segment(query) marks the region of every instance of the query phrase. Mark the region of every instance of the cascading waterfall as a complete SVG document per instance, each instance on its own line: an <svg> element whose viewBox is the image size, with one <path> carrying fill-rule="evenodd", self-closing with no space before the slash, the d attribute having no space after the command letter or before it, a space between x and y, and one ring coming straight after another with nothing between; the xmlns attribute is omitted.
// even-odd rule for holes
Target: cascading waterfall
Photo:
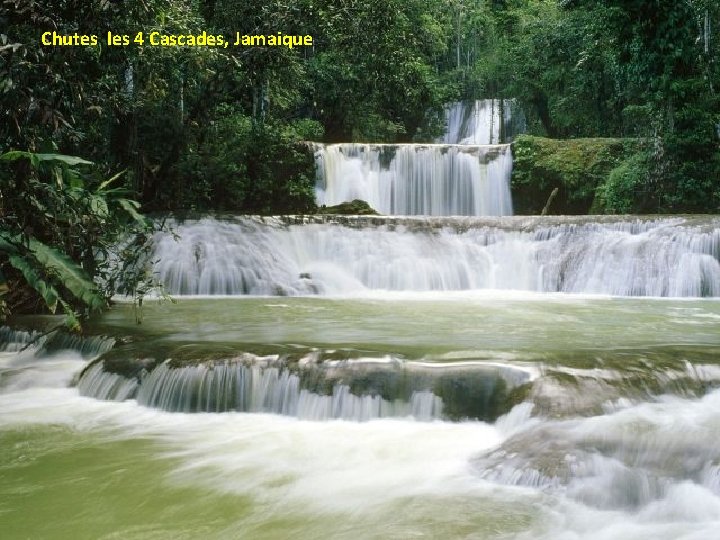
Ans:
<svg viewBox="0 0 720 540"><path fill-rule="evenodd" d="M380 213L387 215L422 215L445 216L453 215L482 216L511 215L512 209L509 182L512 169L512 157L509 145L484 146L434 145L413 144L391 145L345 143L347 144L315 145L317 173L316 200L318 205L333 205L356 199L364 200Z"/></svg>
<svg viewBox="0 0 720 540"><path fill-rule="evenodd" d="M265 412L297 417L306 420L325 420L336 419L366 421L374 418L411 416L419 420L440 419L442 414L442 400L429 391L414 392L408 401L397 400L389 401L378 395L354 395L346 384L335 385L331 395L323 395L301 388L300 376L275 367L246 366L228 362L210 366L202 365L174 369L164 364L153 370L138 390L137 400L141 404L166 410L183 412L218 411Z"/></svg>
<svg viewBox="0 0 720 540"><path fill-rule="evenodd" d="M40 337L40 333L35 331L29 331L13 329L6 326L0 326L0 352L19 352L26 347L28 347L32 342Z"/></svg>
<svg viewBox="0 0 720 540"><path fill-rule="evenodd" d="M30 355L40 356L65 351L73 351L86 358L97 356L111 349L116 341L112 338L103 336L83 336L70 334L58 329L45 333L35 330L20 330L0 325L0 352L26 352Z"/></svg>
<svg viewBox="0 0 720 540"><path fill-rule="evenodd" d="M383 215L475 216L499 216L512 214L510 183L512 168L512 154L508 144L514 135L524 131L524 118L513 100L487 100L451 103L446 109L446 134L434 144L401 144L397 145L348 143L344 144L314 144L317 173L316 200L319 205L334 205L361 198Z"/></svg>
<svg viewBox="0 0 720 540"><path fill-rule="evenodd" d="M21 330L0 326L0 392L18 391L37 386L43 386L55 388L67 386L72 380L75 372L79 371L86 361L111 349L116 341L112 338L101 336L82 336L69 334L59 329L46 332L35 330Z"/></svg>
<svg viewBox="0 0 720 540"><path fill-rule="evenodd" d="M106 371L101 363L95 363L87 368L83 373L78 383L78 389L81 395L90 396L98 399L110 401L123 401L132 398L136 395L139 384L137 380Z"/></svg>
<svg viewBox="0 0 720 540"><path fill-rule="evenodd" d="M426 220L371 218L341 223L330 220L301 224L275 218L242 218L222 220L207 218L175 225L179 240L168 234L157 234L154 243L154 272L169 293L177 295L266 295L361 294L379 290L404 291L444 291L497 289L618 295L623 296L693 297L720 297L720 222L711 218L686 223L682 219L630 220L602 223L580 218L564 222L551 219L504 218L500 220Z"/></svg>
<svg viewBox="0 0 720 540"><path fill-rule="evenodd" d="M525 131L525 121L522 113L513 100L486 99L473 101L462 101L449 104L446 108L446 134L436 142L447 144L478 145L486 145L506 143L511 141L514 136Z"/></svg>
<svg viewBox="0 0 720 540"><path fill-rule="evenodd" d="M394 417L412 417L416 420L427 420L472 418L493 419L503 413L511 389L529 382L534 375L531 370L473 362L429 368L421 363L403 362L393 358L306 363L314 354L305 358L305 365L292 365L275 355L260 357L245 353L236 358L177 365L170 358L133 374L125 370L119 373L101 357L83 372L78 385L81 395L117 402L135 398L139 404L174 412L221 412L230 411L278 414L308 420L325 420L338 419L358 421ZM134 365L132 354L124 363Z"/></svg>

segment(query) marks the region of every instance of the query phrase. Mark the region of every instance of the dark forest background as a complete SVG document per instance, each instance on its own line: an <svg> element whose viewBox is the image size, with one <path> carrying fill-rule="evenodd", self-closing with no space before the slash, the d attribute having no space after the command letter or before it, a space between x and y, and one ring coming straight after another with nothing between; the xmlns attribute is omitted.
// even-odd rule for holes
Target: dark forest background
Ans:
<svg viewBox="0 0 720 540"><path fill-rule="evenodd" d="M715 0L208 0L52 0L0 0L0 252L3 256L0 294L25 279L52 310L67 301L66 311L102 303L87 278L104 274L110 292L118 270L96 255L132 228L148 230L140 211L221 210L250 213L313 212L314 160L303 141L430 142L443 131L443 104L460 99L514 98L527 117L529 134L555 139L618 138L630 141L602 187L606 211L646 212L718 212L720 203L720 4ZM269 34L312 34L313 48L184 48L143 46L106 47L106 32L134 35L154 31L178 34ZM99 47L45 47L39 37L45 32L98 34ZM582 169L574 181L578 189L595 190L595 183L584 186ZM9 304L28 303L27 294Z"/></svg>

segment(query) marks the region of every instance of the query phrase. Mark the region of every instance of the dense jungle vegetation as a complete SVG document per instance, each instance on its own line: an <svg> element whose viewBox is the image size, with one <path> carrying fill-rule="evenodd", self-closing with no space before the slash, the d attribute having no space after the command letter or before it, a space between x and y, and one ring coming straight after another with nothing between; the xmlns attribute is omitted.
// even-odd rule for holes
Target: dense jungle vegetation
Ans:
<svg viewBox="0 0 720 540"><path fill-rule="evenodd" d="M581 197L602 188L603 212L717 212L720 207L720 7L715 0L269 0L126 0L121 2L78 0L0 0L0 155L0 282L11 310L62 306L68 314L102 307L122 269L102 253L127 230L149 229L138 211L221 210L268 213L313 211L313 162L302 141L428 141L442 132L443 104L457 99L514 98L525 111L530 134L556 139L608 138L633 140L603 173L609 177L601 186L594 176L585 184L582 170L573 170L573 186ZM232 42L236 33L313 35L313 47L208 47L106 46L106 32L132 35L155 30L168 34L225 34ZM39 38L45 31L98 35L99 46L47 47ZM34 300L16 292L20 283L30 283L36 291ZM102 291L91 279L102 275Z"/></svg>

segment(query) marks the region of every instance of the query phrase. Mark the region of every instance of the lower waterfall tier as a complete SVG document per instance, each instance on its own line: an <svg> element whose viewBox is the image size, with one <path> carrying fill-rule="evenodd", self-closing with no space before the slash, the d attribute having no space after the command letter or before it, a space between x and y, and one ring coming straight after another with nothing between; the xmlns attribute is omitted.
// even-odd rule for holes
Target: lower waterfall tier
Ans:
<svg viewBox="0 0 720 540"><path fill-rule="evenodd" d="M566 219L509 218L477 220L441 220L321 218L207 218L174 224L174 234L160 233L154 238L153 271L168 293L176 295L327 295L362 294L374 291L448 291L499 289L627 296L688 297L720 297L720 222L712 217L693 220L624 218L623 222L592 221L588 218Z"/></svg>
<svg viewBox="0 0 720 540"><path fill-rule="evenodd" d="M319 352L308 353L298 363L276 355L260 356L244 353L228 359L186 361L136 359L119 349L93 363L82 373L78 389L82 395L118 402L134 398L142 405L174 412L222 412L229 411L278 414L306 420L341 420L364 421L381 418L411 417L417 420L430 420L471 418L493 420L508 411L511 390L530 381L529 370L478 364L430 367L423 363L405 362L390 357L318 362Z"/></svg>

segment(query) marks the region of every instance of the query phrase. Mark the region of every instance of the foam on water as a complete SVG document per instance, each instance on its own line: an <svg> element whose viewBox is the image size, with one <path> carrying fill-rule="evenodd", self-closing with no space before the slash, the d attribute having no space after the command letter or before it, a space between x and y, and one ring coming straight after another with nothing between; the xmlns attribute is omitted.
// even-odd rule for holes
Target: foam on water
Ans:
<svg viewBox="0 0 720 540"><path fill-rule="evenodd" d="M383 215L478 216L499 216L513 214L510 190L510 177L512 170L512 153L509 145L486 146L435 145L419 144L391 145L345 143L328 145L315 144L315 154L317 171L316 204L329 206L356 199L364 200L373 208Z"/></svg>
<svg viewBox="0 0 720 540"><path fill-rule="evenodd" d="M531 406L522 404L492 425L480 422L449 423L445 422L416 423L398 419L367 422L306 422L283 416L236 413L212 414L174 414L142 407L133 401L114 403L81 398L75 388L51 388L41 378L28 387L0 389L0 431L28 426L68 426L79 439L86 433L107 438L107 445L119 439L138 438L156 440L157 457L170 457L175 464L169 479L176 486L200 486L215 493L246 496L257 505L253 526L276 519L277 513L300 512L313 524L314 535L333 531L335 515L353 514L354 524L377 537L376 524L397 513L408 516L401 529L408 535L423 511L425 529L449 532L455 529L440 520L439 507L460 526L469 504L481 515L488 504L497 516L525 514L524 523L498 521L484 537L609 539L614 538L714 538L720 524L720 452L716 443L720 433L720 390L699 399L663 398L654 403L630 404L602 416L561 421L530 417ZM71 356L53 365L59 377L69 378L77 368ZM493 455L512 452L493 464ZM176 502L192 508L195 499Z"/></svg>
<svg viewBox="0 0 720 540"><path fill-rule="evenodd" d="M513 100L486 99L473 101L462 101L449 104L446 108L446 133L438 142L449 144L478 145L498 144L510 142L514 136L525 131L525 118Z"/></svg>
<svg viewBox="0 0 720 540"><path fill-rule="evenodd" d="M286 225L281 220L245 218L223 220L208 218L186 221L175 226L179 239L163 232L154 239L154 271L169 293L179 295L333 295L372 294L377 291L419 292L493 289L629 296L682 297L720 297L720 226L711 220L704 226L685 226L676 220L640 220L543 226L515 230L499 223L497 227L466 224L457 229L449 221L446 227L414 229L398 223L353 227L331 222Z"/></svg>
<svg viewBox="0 0 720 540"><path fill-rule="evenodd" d="M670 399L627 407L615 413L593 418L560 422L529 418L528 406L523 404L494 426L478 422L454 423L417 423L400 420L378 420L366 423L340 422L318 423L277 416L234 413L197 415L170 413L144 408L131 401L120 403L101 402L79 397L75 389L37 387L0 392L0 429L29 425L66 425L78 433L106 434L109 443L120 438L149 438L158 442L163 454L177 463L169 479L176 485L199 486L216 492L247 496L262 508L254 520L272 519L276 512L300 511L317 524L337 512L351 512L372 531L372 523L406 507L409 500L426 501L420 506L429 510L440 504L454 516L454 506L468 504L513 509L534 508L534 517L513 538L712 538L720 524L720 503L716 441L720 431L720 391L699 400ZM547 453L545 459L562 461L574 457L570 477L555 483L531 481L529 474L490 477L475 459L480 454L489 455L524 437L531 446L558 444L557 451ZM529 471L537 463L521 461L526 454L518 452L512 463ZM502 525L484 536L489 538L504 537ZM507 482L524 484L520 489L501 487ZM432 528L435 517L428 515L424 525Z"/></svg>

